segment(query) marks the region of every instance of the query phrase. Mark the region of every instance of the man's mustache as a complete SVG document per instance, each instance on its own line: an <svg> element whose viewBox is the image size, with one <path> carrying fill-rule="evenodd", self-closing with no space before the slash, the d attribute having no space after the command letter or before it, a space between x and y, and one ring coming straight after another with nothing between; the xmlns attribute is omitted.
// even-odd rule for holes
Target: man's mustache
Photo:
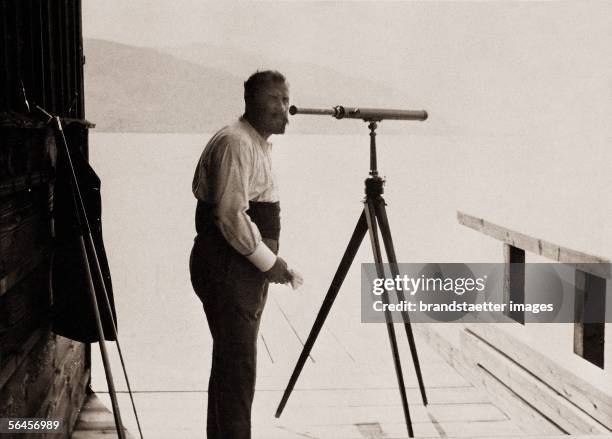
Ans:
<svg viewBox="0 0 612 439"><path fill-rule="evenodd" d="M282 119L282 120L285 124L289 124L289 120L288 115L283 113L284 114L277 114L275 117L275 119Z"/></svg>

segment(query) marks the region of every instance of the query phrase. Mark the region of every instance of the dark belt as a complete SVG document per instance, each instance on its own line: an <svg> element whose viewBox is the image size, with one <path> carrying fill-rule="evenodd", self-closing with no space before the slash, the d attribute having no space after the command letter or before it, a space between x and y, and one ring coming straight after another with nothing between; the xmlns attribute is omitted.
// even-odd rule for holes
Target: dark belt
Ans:
<svg viewBox="0 0 612 439"><path fill-rule="evenodd" d="M278 240L280 233L280 206L278 202L259 202L249 201L249 208L246 212L253 222L258 228L263 238ZM219 232L215 223L214 204L198 201L196 209L195 223L197 233L202 234Z"/></svg>

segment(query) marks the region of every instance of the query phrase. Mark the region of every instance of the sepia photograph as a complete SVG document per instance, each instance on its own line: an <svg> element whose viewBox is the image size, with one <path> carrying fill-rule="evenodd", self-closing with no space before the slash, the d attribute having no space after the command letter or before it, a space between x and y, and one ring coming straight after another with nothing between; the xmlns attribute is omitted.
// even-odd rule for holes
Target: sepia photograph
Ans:
<svg viewBox="0 0 612 439"><path fill-rule="evenodd" d="M402 1L0 0L0 438L147 439L398 439L412 438L589 439L612 437L612 1Z"/></svg>

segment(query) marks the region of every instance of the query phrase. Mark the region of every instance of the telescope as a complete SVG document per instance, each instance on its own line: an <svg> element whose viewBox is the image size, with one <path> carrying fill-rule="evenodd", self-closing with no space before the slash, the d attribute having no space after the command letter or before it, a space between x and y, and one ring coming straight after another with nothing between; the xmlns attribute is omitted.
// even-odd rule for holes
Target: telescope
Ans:
<svg viewBox="0 0 612 439"><path fill-rule="evenodd" d="M360 119L368 123L370 142L370 171L365 183L365 192L364 207L317 316L280 402L275 415L278 419L284 409L327 317L365 236L369 234L378 277L385 278L385 271L379 237L379 230L386 253L392 276L399 276L399 270L386 211L386 203L382 196L385 180L379 176L377 168L376 139L377 124L384 119L425 121L428 116L426 110L397 110L336 106L330 109L299 108L293 105L289 109L289 114L329 115L339 119ZM387 309L385 319L408 434L410 438L414 437L399 349L391 312ZM428 402L418 357L416 344L408 312L404 311L402 316L415 371L423 403L426 407ZM396 290L399 303L405 300L403 291ZM386 292L382 296L383 303L389 303L389 298Z"/></svg>
<svg viewBox="0 0 612 439"><path fill-rule="evenodd" d="M336 106L331 109L297 108L294 104L288 109L291 115L299 114L318 115L329 115L337 119L360 119L369 122L379 122L386 119L393 120L411 120L424 121L429 117L426 110L405 110L385 109L367 108Z"/></svg>

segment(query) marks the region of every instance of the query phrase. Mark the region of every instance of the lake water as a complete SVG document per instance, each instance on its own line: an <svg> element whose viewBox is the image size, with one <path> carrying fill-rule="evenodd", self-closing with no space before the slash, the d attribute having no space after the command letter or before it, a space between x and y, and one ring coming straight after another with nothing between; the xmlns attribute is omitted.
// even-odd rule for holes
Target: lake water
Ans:
<svg viewBox="0 0 612 439"><path fill-rule="evenodd" d="M378 134L379 170L387 179L385 199L399 262L485 262L502 260L501 243L457 224L455 212L459 210L558 244L608 258L612 257L612 207L610 199L612 152L610 138L533 139L516 137L492 138L386 135L382 125ZM134 391L201 391L207 388L209 335L202 309L189 284L188 260L194 234L195 200L191 193L192 172L209 135L92 133L90 137L90 161L102 180L104 236L115 289L120 335ZM274 167L280 183L282 215L281 255L307 279L299 297L308 312L317 309L362 209L363 181L369 170L369 140L365 127L361 136L286 135L274 139ZM93 388L106 389L98 356L94 353ZM358 299L359 276L357 263L344 285ZM369 245L363 245L356 261L371 262ZM274 287L270 294L288 294L279 287ZM115 365L114 373L121 384L119 367Z"/></svg>

